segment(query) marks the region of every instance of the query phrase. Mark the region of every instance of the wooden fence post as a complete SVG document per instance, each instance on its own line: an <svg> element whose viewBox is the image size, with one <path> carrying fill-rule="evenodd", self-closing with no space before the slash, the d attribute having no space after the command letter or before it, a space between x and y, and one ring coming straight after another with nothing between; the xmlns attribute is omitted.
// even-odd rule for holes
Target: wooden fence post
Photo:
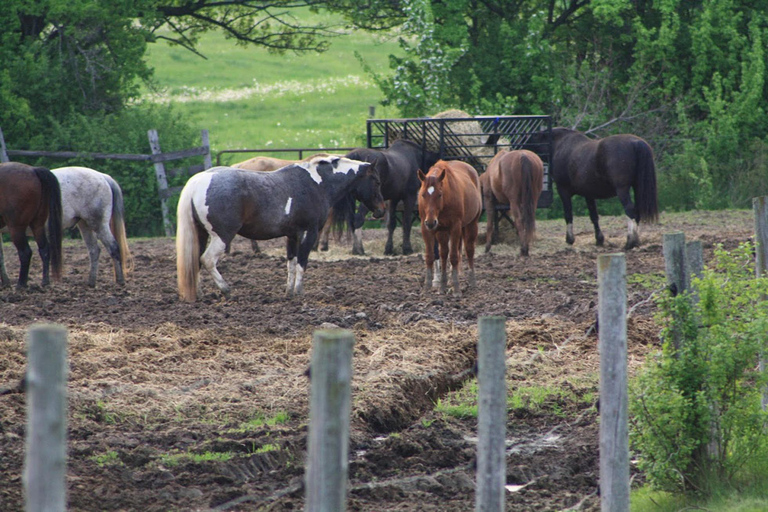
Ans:
<svg viewBox="0 0 768 512"><path fill-rule="evenodd" d="M168 196L168 185L164 163L162 162L155 162L154 167L158 185L158 190L160 198L164 228L166 236L170 237L174 236L174 228L170 220L169 214L169 210L167 202ZM152 129L148 131L148 136L151 150L153 155L161 154L157 130Z"/></svg>
<svg viewBox="0 0 768 512"><path fill-rule="evenodd" d="M347 330L318 330L313 335L313 348L310 371L311 383L310 419L308 439L308 459L306 473L306 492L305 511L310 512L338 512L346 509L348 466L348 444L350 419L351 365L354 340L352 332Z"/></svg>
<svg viewBox="0 0 768 512"><path fill-rule="evenodd" d="M26 512L63 512L66 508L67 405L66 400L67 372L67 332L64 327L56 325L37 325L30 328L28 336L28 366L26 378L27 394L27 424L25 466L23 476L25 504Z"/></svg>
<svg viewBox="0 0 768 512"><path fill-rule="evenodd" d="M212 160L210 148L209 137L209 133L207 129L201 130L201 135L202 143L203 147L207 148L207 152L204 156L204 169L206 170L212 168Z"/></svg>
<svg viewBox="0 0 768 512"><path fill-rule="evenodd" d="M629 512L629 465L627 355L626 294L626 262L624 254L605 254L598 256L598 309L600 368L600 383L599 387L600 407L600 479L601 511L606 512Z"/></svg>
<svg viewBox="0 0 768 512"><path fill-rule="evenodd" d="M755 266L756 277L768 277L768 197L764 196L763 197L753 198L753 206L755 230L756 255ZM764 411L768 408L768 388L764 388L762 396L762 407ZM760 359L760 372L766 372L766 357L763 352ZM763 297L763 301L768 299Z"/></svg>
<svg viewBox="0 0 768 512"><path fill-rule="evenodd" d="M10 162L7 152L6 144L4 138L1 127L0 130L0 163Z"/></svg>
<svg viewBox="0 0 768 512"><path fill-rule="evenodd" d="M478 443L476 481L475 512L502 512L505 508L506 460L505 444L507 411L506 402L506 345L505 318L500 316L488 316L479 318L478 367L479 399L478 416Z"/></svg>
<svg viewBox="0 0 768 512"><path fill-rule="evenodd" d="M681 294L688 289L688 280L686 270L686 262L685 235L681 232L663 234L663 253L665 264L665 272L667 285L673 296ZM676 321L673 335L673 342L676 350L680 349L682 342L682 337L681 326Z"/></svg>

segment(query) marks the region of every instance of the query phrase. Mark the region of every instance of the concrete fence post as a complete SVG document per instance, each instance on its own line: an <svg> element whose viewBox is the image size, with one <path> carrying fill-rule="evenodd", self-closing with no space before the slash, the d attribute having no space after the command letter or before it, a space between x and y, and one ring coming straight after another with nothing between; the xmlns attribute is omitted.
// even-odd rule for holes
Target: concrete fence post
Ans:
<svg viewBox="0 0 768 512"><path fill-rule="evenodd" d="M306 491L305 512L339 512L346 509L348 466L348 451L351 399L351 367L354 339L352 332L345 330L321 330L314 333L310 371L311 381L310 420L308 440L308 458L306 474Z"/></svg>
<svg viewBox="0 0 768 512"><path fill-rule="evenodd" d="M64 327L56 325L37 325L30 328L28 335L28 366L26 378L27 394L27 425L25 463L23 477L25 508L26 512L64 512L66 508L67 421L67 332Z"/></svg>
<svg viewBox="0 0 768 512"><path fill-rule="evenodd" d="M506 461L505 441L506 433L506 346L505 317L491 316L479 318L478 367L479 399L478 414L478 444L476 477L477 481L475 507L476 512L503 512L505 507Z"/></svg>
<svg viewBox="0 0 768 512"><path fill-rule="evenodd" d="M627 370L626 279L626 263L624 254L606 254L598 256L598 306L600 373L599 395L600 399L600 479L601 511L606 512L629 512L629 493L628 390Z"/></svg>

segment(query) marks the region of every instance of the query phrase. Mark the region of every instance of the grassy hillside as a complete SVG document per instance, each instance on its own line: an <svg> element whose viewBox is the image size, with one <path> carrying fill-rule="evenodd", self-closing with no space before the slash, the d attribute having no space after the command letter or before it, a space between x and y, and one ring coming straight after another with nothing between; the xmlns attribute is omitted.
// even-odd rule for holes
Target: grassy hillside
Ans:
<svg viewBox="0 0 768 512"><path fill-rule="evenodd" d="M208 129L214 153L224 149L306 147L341 147L362 145L369 106L376 106L376 117L397 116L395 110L382 108L379 103L383 97L355 56L356 52L378 72L387 71L389 54L400 52L395 35L383 37L362 32L348 32L332 40L330 49L324 53L274 55L261 48L239 46L219 33L209 33L202 38L198 48L204 59L180 47L175 47L163 42L151 45L149 52L149 64L154 67L159 90L145 93L145 100L171 103L191 119L195 126ZM229 154L222 157L222 163L230 163L254 156L250 154ZM318 20L318 15L302 14L302 20Z"/></svg>

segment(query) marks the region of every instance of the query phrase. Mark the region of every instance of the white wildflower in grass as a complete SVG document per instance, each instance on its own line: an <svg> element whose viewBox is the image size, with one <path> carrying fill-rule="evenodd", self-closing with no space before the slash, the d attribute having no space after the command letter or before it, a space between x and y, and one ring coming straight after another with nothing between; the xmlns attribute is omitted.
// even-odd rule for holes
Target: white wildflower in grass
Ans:
<svg viewBox="0 0 768 512"><path fill-rule="evenodd" d="M254 81L254 85L250 87L211 90L203 88L201 89L184 86L174 92L152 93L145 95L143 100L151 103L220 102L226 102L237 101L257 97L262 101L269 99L291 95L295 96L335 94L339 88L369 88L374 84L365 78L354 75L349 75L345 77L335 77L304 81L286 81L267 84L261 84Z"/></svg>

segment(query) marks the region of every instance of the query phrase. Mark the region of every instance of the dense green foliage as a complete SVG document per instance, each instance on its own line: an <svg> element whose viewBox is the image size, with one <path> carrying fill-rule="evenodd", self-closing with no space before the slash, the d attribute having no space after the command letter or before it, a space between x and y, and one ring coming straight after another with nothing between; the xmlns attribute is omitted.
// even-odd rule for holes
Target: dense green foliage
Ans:
<svg viewBox="0 0 768 512"><path fill-rule="evenodd" d="M713 485L738 487L763 474L762 466L768 452L765 430L768 426L768 415L761 407L762 394L768 378L757 368L768 326L768 304L763 298L768 292L768 279L755 279L751 244L745 243L731 254L719 247L716 251L716 265L692 285L700 300L694 302L688 293L661 299L660 310L664 342L662 352L652 355L634 380L630 389L631 441L642 469L653 487L662 490L705 495L713 489Z"/></svg>
<svg viewBox="0 0 768 512"><path fill-rule="evenodd" d="M733 0L663 0L635 2L627 0L440 0L405 0L398 12L407 18L401 43L407 56L391 60L392 75L373 73L390 102L406 116L430 115L444 109L458 107L475 114L552 114L558 124L581 129L599 136L620 132L632 132L647 138L657 152L661 207L675 209L745 207L753 196L768 193L766 160L768 124L768 90L765 79L766 48L768 44L768 3Z"/></svg>

